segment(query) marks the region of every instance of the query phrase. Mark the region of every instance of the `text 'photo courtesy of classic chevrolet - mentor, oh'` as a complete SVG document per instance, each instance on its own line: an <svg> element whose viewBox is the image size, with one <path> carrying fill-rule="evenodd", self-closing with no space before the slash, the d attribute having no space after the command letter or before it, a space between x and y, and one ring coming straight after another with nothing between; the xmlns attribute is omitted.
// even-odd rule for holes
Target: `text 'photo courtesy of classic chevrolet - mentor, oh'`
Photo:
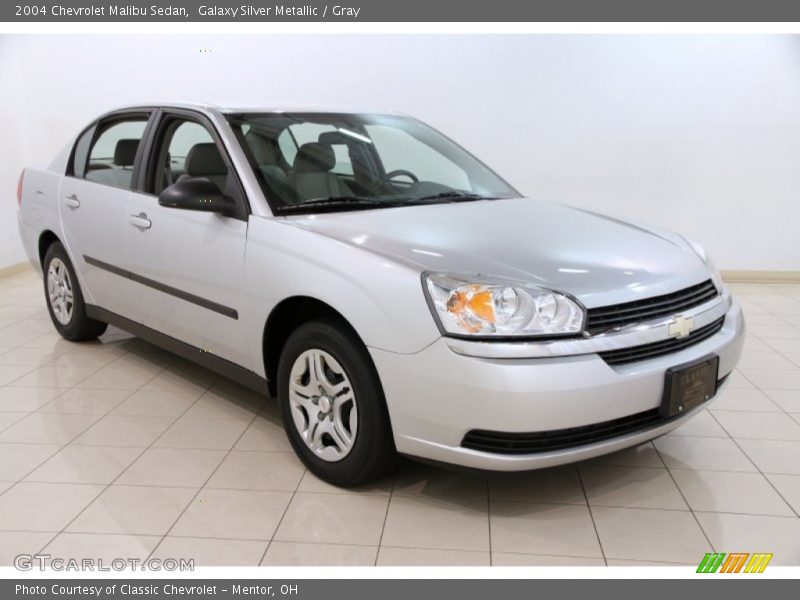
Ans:
<svg viewBox="0 0 800 600"><path fill-rule="evenodd" d="M25 168L18 183L19 227L30 261L42 272L47 303L54 326L66 340L93 340L111 324L278 399L291 445L312 473L333 484L352 487L391 471L401 455L464 467L501 471L530 470L584 459L639 444L669 432L704 407L718 392L740 357L744 332L743 313L701 247L675 233L555 203L526 198L468 152L427 125L405 115L268 109L229 109L197 104L126 107L101 116L78 134L47 168Z"/></svg>

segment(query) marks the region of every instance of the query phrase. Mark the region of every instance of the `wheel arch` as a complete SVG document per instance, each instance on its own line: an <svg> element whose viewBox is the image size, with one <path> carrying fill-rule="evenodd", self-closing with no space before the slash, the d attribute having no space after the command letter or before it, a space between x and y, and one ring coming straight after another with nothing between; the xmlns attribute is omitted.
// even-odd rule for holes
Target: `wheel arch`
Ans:
<svg viewBox="0 0 800 600"><path fill-rule="evenodd" d="M291 333L302 324L317 319L325 319L333 321L348 329L363 345L363 340L349 321L335 308L326 302L310 296L299 295L286 298L277 304L268 315L264 328L262 340L262 355L270 393L273 397L277 395L277 376L278 364L282 350Z"/></svg>
<svg viewBox="0 0 800 600"><path fill-rule="evenodd" d="M44 266L44 259L48 249L55 242L61 243L61 241L55 233L51 230L47 229L41 233L38 239L38 254L40 265Z"/></svg>

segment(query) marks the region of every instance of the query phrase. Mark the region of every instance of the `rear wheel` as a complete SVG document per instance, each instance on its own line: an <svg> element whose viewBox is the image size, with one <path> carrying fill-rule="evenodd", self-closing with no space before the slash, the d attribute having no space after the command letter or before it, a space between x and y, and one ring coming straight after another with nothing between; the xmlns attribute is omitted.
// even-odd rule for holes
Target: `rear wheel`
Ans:
<svg viewBox="0 0 800 600"><path fill-rule="evenodd" d="M82 341L96 338L106 331L107 324L87 317L82 292L73 267L63 246L58 242L54 242L48 247L43 263L45 295L49 314L56 329L61 336L70 341Z"/></svg>
<svg viewBox="0 0 800 600"><path fill-rule="evenodd" d="M288 339L280 358L278 369L278 393L285 429L295 451L307 467L318 477L332 484L347 487L366 483L392 470L398 461L382 387L368 352L359 339L345 327L330 321L313 321L300 326Z"/></svg>

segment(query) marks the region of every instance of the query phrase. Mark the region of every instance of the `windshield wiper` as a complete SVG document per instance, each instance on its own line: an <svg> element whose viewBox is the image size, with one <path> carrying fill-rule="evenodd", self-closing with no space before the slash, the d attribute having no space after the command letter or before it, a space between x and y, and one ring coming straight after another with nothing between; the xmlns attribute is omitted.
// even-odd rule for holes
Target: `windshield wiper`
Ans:
<svg viewBox="0 0 800 600"><path fill-rule="evenodd" d="M340 196L338 197L316 198L304 201L294 204L285 205L280 207L280 212L289 214L323 210L357 210L365 208L402 206L405 203L394 201L390 201L374 198L351 196Z"/></svg>
<svg viewBox="0 0 800 600"><path fill-rule="evenodd" d="M501 197L495 197L456 191L455 190L419 197L409 197L394 199L386 198L350 196L324 197L305 200L298 203L281 206L278 210L283 214L300 214L308 212L317 212L349 210L360 210L368 208L385 208L409 206L429 204L437 201L448 202L459 202L496 199Z"/></svg>
<svg viewBox="0 0 800 600"><path fill-rule="evenodd" d="M420 202L427 201L444 200L452 202L472 201L481 200L488 200L497 199L498 197L483 195L475 193L470 193L453 190L425 196L409 198L412 201L416 201Z"/></svg>

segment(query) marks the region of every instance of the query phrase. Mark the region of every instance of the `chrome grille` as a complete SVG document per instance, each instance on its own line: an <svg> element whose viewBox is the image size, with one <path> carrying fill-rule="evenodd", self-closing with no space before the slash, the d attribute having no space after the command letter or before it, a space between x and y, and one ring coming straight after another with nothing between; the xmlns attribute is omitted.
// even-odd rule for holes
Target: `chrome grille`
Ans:
<svg viewBox="0 0 800 600"><path fill-rule="evenodd" d="M694 331L684 338L671 338L652 343L599 353L600 357L609 365L619 365L654 358L679 351L702 341L712 336L723 328L724 316L715 321Z"/></svg>
<svg viewBox="0 0 800 600"><path fill-rule="evenodd" d="M587 311L587 331L593 335L606 331L613 328L673 315L708 302L718 296L719 292L710 279L702 283L668 294L616 305L598 307Z"/></svg>

